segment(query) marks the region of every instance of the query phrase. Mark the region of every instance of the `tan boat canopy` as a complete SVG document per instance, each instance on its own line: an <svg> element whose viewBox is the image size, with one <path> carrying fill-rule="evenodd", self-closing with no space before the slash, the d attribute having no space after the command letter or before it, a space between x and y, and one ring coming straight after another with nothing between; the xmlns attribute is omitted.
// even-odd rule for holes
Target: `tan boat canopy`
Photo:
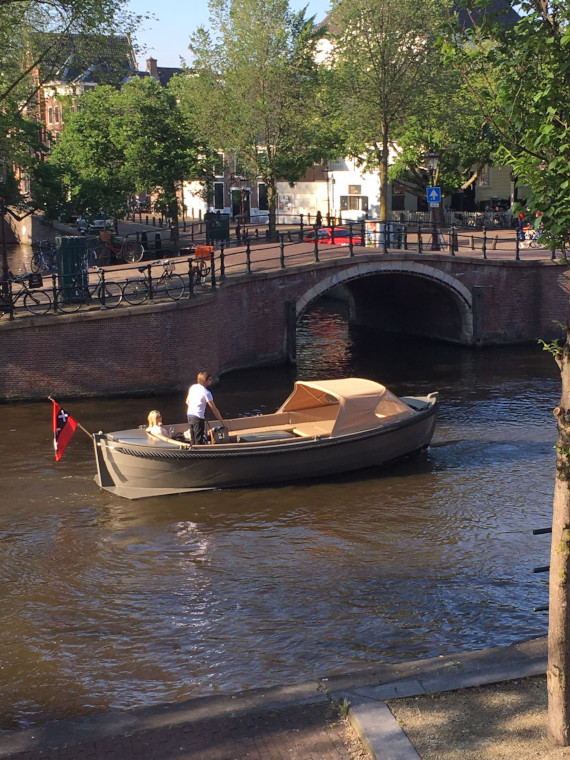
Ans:
<svg viewBox="0 0 570 760"><path fill-rule="evenodd" d="M414 414L412 408L382 385L366 379L356 378L348 378L335 380L299 381L295 382L293 391L277 412L307 412L309 418L311 412L320 419L335 419L331 435L338 435L377 427L387 421Z"/></svg>

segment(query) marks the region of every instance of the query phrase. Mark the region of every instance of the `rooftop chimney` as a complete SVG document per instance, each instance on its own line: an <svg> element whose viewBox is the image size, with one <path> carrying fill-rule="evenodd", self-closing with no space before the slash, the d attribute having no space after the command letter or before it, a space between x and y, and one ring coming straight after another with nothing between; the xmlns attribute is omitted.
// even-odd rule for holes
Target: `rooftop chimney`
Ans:
<svg viewBox="0 0 570 760"><path fill-rule="evenodd" d="M157 79L157 60L152 58L150 58L146 60L146 69L150 74L153 78Z"/></svg>

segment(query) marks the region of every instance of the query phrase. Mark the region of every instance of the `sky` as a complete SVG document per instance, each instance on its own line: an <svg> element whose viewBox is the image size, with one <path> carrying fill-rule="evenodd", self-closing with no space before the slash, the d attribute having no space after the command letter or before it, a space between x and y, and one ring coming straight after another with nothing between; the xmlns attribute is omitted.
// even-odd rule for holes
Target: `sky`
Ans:
<svg viewBox="0 0 570 760"><path fill-rule="evenodd" d="M138 56L139 69L146 69L146 59L150 57L157 59L159 66L170 67L179 67L181 55L190 65L188 46L189 36L199 26L208 24L208 7L207 0L164 0L158 3L147 0L130 0L129 5L133 12L139 14L154 13L155 19L143 22L142 28L136 36L137 42L147 50ZM329 10L330 4L329 0L290 0L290 5L293 10L300 10L307 4L307 16L315 15L317 22L321 21Z"/></svg>

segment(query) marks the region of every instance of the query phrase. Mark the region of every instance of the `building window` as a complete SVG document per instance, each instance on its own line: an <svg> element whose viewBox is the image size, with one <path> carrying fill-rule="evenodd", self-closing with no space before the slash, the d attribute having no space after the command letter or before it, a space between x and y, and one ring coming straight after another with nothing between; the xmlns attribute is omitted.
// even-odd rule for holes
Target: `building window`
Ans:
<svg viewBox="0 0 570 760"><path fill-rule="evenodd" d="M268 199L267 186L261 182L258 186L258 209L261 211L269 211Z"/></svg>
<svg viewBox="0 0 570 760"><path fill-rule="evenodd" d="M340 209L344 211L349 210L365 212L368 212L368 196L363 196L348 195L340 197Z"/></svg>
<svg viewBox="0 0 570 760"><path fill-rule="evenodd" d="M57 123L59 122L59 108L60 107L56 106L54 108L54 122Z"/></svg>
<svg viewBox="0 0 570 760"><path fill-rule="evenodd" d="M361 195L361 189L362 189L361 185L349 185L348 188L348 194L351 195Z"/></svg>
<svg viewBox="0 0 570 760"><path fill-rule="evenodd" d="M54 108L50 107L48 109L48 124L52 124L53 122L53 109Z"/></svg>
<svg viewBox="0 0 570 760"><path fill-rule="evenodd" d="M216 182L214 185L214 209L219 210L224 209L224 183L220 182Z"/></svg>

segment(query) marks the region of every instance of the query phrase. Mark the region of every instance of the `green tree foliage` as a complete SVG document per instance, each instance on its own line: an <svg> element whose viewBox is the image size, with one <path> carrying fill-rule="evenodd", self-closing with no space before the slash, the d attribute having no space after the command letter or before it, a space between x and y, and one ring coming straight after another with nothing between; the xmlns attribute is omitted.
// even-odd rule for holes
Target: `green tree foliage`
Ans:
<svg viewBox="0 0 570 760"><path fill-rule="evenodd" d="M31 171L41 150L40 131L37 125L39 94L43 84L58 78L72 59L78 66L82 60L87 68L97 56L104 54L108 61L107 69L112 68L115 50L109 43L109 35L133 31L138 18L125 11L126 0L0 0L0 156L6 159L10 165L19 166L25 173ZM17 192L10 197L11 202L18 200Z"/></svg>
<svg viewBox="0 0 570 760"><path fill-rule="evenodd" d="M475 23L470 29L456 32L455 45L448 45L449 60L462 72L467 85L471 86L473 72L479 85L474 94L501 142L503 155L513 168L521 184L530 188L525 202L530 211L539 214L545 230L544 236L553 250L566 250L570 241L570 141L569 118L570 86L570 8L568 4L546 0L525 0L517 7L523 16L514 25L504 25L484 3L473 11ZM570 745L570 516L570 319L566 318L566 344L551 346L560 370L562 389L560 403L554 411L558 429L550 562L548 660L547 680L549 704L548 717L550 739L556 746Z"/></svg>
<svg viewBox="0 0 570 760"><path fill-rule="evenodd" d="M425 156L433 149L440 157L434 184L441 187L443 196L449 195L472 185L483 167L493 162L493 151L498 148L496 139L470 92L456 72L448 67L444 69L439 59L436 73L427 84L420 113L410 113L402 126L396 130L396 142L392 145L395 157L389 169L389 179L401 179L419 189L423 197L431 179L425 164Z"/></svg>
<svg viewBox="0 0 570 760"><path fill-rule="evenodd" d="M179 209L176 190L180 181L199 172L201 150L194 136L194 127L188 116L181 112L175 95L152 78L131 80L120 91L108 86L100 86L82 98L80 109L69 121L48 163L63 183L73 207L79 212L96 212L101 209L115 216L125 211L127 197L144 190L155 192L173 228L177 228ZM55 213L57 206L50 202L51 214Z"/></svg>
<svg viewBox="0 0 570 760"><path fill-rule="evenodd" d="M175 92L164 88L152 78L132 80L122 88L119 96L120 114L113 126L113 141L120 149L124 157L123 174L128 183L137 192L149 190L157 194L159 203L164 210L173 230L173 234L177 235L180 208L176 189L185 178L199 176L202 164L206 160L207 152L198 142L196 127L191 112L181 110Z"/></svg>
<svg viewBox="0 0 570 760"><path fill-rule="evenodd" d="M276 207L276 182L283 179L293 183L302 177L308 167L338 151L327 117L327 109L322 97L321 75L315 56L319 36L312 19L306 19L303 11L295 13L290 10L287 0L210 0L212 35L202 27L192 37L190 47L194 57L193 69L178 84L180 97L185 108L189 108L199 119L201 133L208 134L211 149L221 151L238 162L240 169L250 180L261 179L267 187L271 232L275 229Z"/></svg>
<svg viewBox="0 0 570 760"><path fill-rule="evenodd" d="M333 69L338 111L344 122L349 151L368 169L379 168L381 186L380 217L386 219L389 153L393 142L401 135L411 115L421 116L427 112L426 97L438 56L435 46L437 27L442 18L442 6L435 0L427 0L419 13L416 0L338 0L331 13L331 26L330 37L332 45L330 60Z"/></svg>
<svg viewBox="0 0 570 760"><path fill-rule="evenodd" d="M109 86L101 85L82 97L79 110L70 117L61 138L48 161L53 173L49 176L44 168L37 180L46 180L55 175L60 178L71 208L78 214L97 213L100 209L115 216L124 211L127 196L134 191L126 176L124 152L116 139L117 123L121 115L120 92ZM59 197L51 195L45 210L50 216L55 215L60 203Z"/></svg>
<svg viewBox="0 0 570 760"><path fill-rule="evenodd" d="M465 83L501 145L499 159L512 166L519 185L530 189L524 205L534 214L539 211L546 238L552 248L566 249L570 241L570 139L568 106L570 95L570 8L568 4L541 0L527 0L515 6L522 16L516 24L506 24L489 8L485 11L485 4L467 9L474 21L469 27L462 29L456 27L446 47L447 60L461 72Z"/></svg>

